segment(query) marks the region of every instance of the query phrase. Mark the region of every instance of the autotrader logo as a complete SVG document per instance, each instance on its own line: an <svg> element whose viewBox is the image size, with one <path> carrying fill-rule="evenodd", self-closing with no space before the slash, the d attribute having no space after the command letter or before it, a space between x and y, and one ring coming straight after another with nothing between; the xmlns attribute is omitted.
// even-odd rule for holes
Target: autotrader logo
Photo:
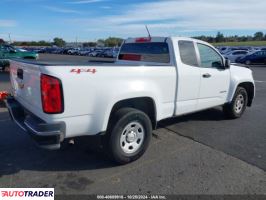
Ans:
<svg viewBox="0 0 266 200"><path fill-rule="evenodd" d="M0 188L0 194L1 200L37 200L35 199L42 200L54 200L54 188Z"/></svg>

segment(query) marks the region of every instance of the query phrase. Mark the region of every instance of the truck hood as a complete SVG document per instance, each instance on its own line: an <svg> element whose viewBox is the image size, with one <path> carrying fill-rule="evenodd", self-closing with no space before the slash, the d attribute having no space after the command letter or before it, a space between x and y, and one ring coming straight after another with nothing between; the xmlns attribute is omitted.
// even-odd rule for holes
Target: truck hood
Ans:
<svg viewBox="0 0 266 200"><path fill-rule="evenodd" d="M236 63L232 64L231 63L230 70L233 71L237 71L249 73L251 72L252 74L252 70L250 70L250 68L248 66L240 64L234 64Z"/></svg>

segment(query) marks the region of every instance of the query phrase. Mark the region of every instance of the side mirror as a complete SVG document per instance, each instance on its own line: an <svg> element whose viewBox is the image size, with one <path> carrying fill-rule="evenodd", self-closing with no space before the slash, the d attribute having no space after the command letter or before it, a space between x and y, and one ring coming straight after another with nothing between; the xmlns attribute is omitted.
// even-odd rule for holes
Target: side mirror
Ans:
<svg viewBox="0 0 266 200"><path fill-rule="evenodd" d="M225 69L230 69L230 67L231 63L229 59L225 59L225 66L224 64Z"/></svg>
<svg viewBox="0 0 266 200"><path fill-rule="evenodd" d="M213 62L212 65L213 68L222 69L224 68L223 64L220 62Z"/></svg>

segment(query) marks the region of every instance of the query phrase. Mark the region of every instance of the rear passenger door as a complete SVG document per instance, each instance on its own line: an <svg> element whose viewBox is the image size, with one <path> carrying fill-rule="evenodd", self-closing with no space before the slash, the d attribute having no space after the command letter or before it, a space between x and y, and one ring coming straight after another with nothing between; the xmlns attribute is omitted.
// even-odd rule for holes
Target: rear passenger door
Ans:
<svg viewBox="0 0 266 200"><path fill-rule="evenodd" d="M229 69L224 69L224 60L222 56L212 47L202 43L197 43L197 51L199 57L200 67L200 88L198 104L197 109L200 110L216 106L221 105L225 103L229 88L230 80L230 73Z"/></svg>
<svg viewBox="0 0 266 200"><path fill-rule="evenodd" d="M175 115L179 115L188 113L193 112L197 109L197 104L200 87L200 80L201 82L200 74L200 70L196 52L195 46L193 41L185 40L180 40L175 42L175 47L177 66L177 91Z"/></svg>

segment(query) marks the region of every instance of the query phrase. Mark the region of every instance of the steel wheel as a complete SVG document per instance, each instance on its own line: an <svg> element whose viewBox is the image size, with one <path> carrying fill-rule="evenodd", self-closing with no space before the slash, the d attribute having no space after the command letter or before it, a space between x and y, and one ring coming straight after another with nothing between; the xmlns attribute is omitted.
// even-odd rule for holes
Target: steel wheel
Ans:
<svg viewBox="0 0 266 200"><path fill-rule="evenodd" d="M236 90L235 94L231 102L226 104L223 106L223 110L225 114L228 118L233 119L240 118L244 112L247 106L248 99L248 95L246 89L242 87L238 87Z"/></svg>
<svg viewBox="0 0 266 200"><path fill-rule="evenodd" d="M136 160L142 156L145 152L149 145L152 135L152 124L150 118L143 112L139 110L132 108L121 108L112 116L112 120L109 126L108 131L105 137L108 145L108 149L107 153L113 160L120 164L125 164Z"/></svg>
<svg viewBox="0 0 266 200"><path fill-rule="evenodd" d="M145 131L142 125L138 122L132 122L127 125L126 126L122 132L120 139L120 146L124 153L129 154L133 153L139 150L144 140L145 132Z"/></svg>
<svg viewBox="0 0 266 200"><path fill-rule="evenodd" d="M241 94L239 94L236 99L235 104L235 112L237 113L241 113L243 108L244 108L245 103L245 99L243 95Z"/></svg>

